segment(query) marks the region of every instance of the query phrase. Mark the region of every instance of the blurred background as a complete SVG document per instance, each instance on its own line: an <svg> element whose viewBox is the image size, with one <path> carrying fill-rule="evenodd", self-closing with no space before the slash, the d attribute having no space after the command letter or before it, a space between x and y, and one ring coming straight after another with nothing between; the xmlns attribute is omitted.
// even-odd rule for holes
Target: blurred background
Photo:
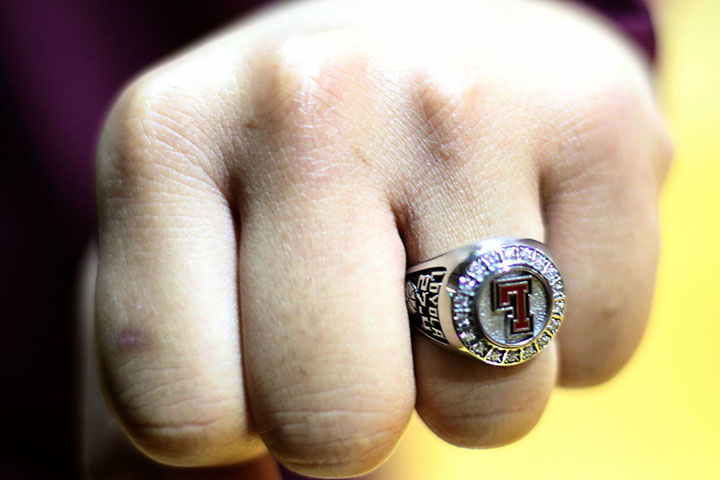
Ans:
<svg viewBox="0 0 720 480"><path fill-rule="evenodd" d="M3 422L0 437L0 478L55 478L81 475L77 468L77 344L72 322L74 280L82 252L95 229L92 166L95 143L105 110L125 81L151 63L238 14L244 7L243 1L216 1L198 6L193 2L127 0L122 2L4 0L0 2L0 112L5 158L0 183L0 296L3 332L0 359ZM528 437L511 446L490 450L461 450L442 443L415 417L393 458L382 470L397 479L500 478L508 476L508 467L532 478L720 478L720 348L714 344L720 325L715 276L720 267L720 181L720 0L667 0L659 4L657 26L659 35L658 92L676 142L676 160L661 200L663 245L653 317L645 340L629 366L613 381L593 389L556 391L540 424Z"/></svg>

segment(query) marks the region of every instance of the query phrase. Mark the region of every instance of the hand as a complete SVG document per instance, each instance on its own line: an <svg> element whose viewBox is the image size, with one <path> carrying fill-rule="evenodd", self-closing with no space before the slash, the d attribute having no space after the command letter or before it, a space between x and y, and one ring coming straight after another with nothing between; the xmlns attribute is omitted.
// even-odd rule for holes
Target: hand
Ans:
<svg viewBox="0 0 720 480"><path fill-rule="evenodd" d="M151 458L177 466L215 466L247 461L268 450L289 468L306 474L343 476L365 472L379 464L396 444L414 408L437 435L459 446L496 446L518 439L535 425L555 384L590 385L609 379L627 361L641 337L648 316L658 248L657 193L667 169L671 150L639 55L613 31L569 5L529 1L359 2L336 0L286 5L250 18L146 73L125 90L111 113L101 139L97 168L100 226L96 324L99 363L108 402L134 443ZM564 272L568 301L566 321L554 346L520 367L497 368L443 351L421 337L412 340L403 298L405 266L477 240L492 237L527 237L546 242Z"/></svg>

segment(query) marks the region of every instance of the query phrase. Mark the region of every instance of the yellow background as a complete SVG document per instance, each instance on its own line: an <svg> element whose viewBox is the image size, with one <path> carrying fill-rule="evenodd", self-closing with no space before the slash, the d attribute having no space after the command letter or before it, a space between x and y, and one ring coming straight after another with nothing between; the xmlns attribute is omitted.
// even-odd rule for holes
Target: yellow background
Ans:
<svg viewBox="0 0 720 480"><path fill-rule="evenodd" d="M666 0L658 18L662 56L659 92L675 143L677 157L661 200L663 243L653 315L647 336L632 361L618 377L602 386L584 390L556 390L542 420L530 435L511 446L488 450L469 450L452 447L435 438L418 419L414 418L386 471L402 464L402 471L391 477L401 479L576 479L653 479L720 478L720 272L720 0Z"/></svg>

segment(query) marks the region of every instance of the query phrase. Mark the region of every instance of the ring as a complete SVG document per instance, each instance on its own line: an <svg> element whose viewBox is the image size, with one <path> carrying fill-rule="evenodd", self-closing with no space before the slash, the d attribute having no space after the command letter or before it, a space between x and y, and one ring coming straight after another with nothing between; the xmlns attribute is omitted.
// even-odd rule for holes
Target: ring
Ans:
<svg viewBox="0 0 720 480"><path fill-rule="evenodd" d="M488 364L505 366L520 364L532 358L545 348L556 334L563 320L566 300L563 280L557 267L541 243L530 239L491 239L459 248L409 268L406 274L405 297L411 323L427 337L444 346L470 354Z"/></svg>

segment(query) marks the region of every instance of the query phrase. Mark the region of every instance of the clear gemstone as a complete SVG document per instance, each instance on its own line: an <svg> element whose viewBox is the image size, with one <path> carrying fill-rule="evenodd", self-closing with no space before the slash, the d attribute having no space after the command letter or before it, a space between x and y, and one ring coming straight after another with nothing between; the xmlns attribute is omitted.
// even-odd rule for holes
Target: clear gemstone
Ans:
<svg viewBox="0 0 720 480"><path fill-rule="evenodd" d="M455 310L459 312L462 311L468 311L471 309L470 302L468 297L464 297L464 298L457 299L453 302L453 306Z"/></svg>
<svg viewBox="0 0 720 480"><path fill-rule="evenodd" d="M492 270L490 262L484 257L479 258L480 265L480 269L481 267L484 275L485 274L491 272Z"/></svg>
<svg viewBox="0 0 720 480"><path fill-rule="evenodd" d="M494 271L496 266L502 262L502 257L498 252L494 251L491 251L484 253L483 258L485 265L489 267L494 267L489 269Z"/></svg>
<svg viewBox="0 0 720 480"><path fill-rule="evenodd" d="M504 353L504 351L499 349L492 349L489 354L488 357L489 360L496 363L501 363L503 359Z"/></svg>
<svg viewBox="0 0 720 480"><path fill-rule="evenodd" d="M512 363L516 363L520 361L520 351L513 350L509 351L508 351L505 359L505 363L508 364Z"/></svg>
<svg viewBox="0 0 720 480"><path fill-rule="evenodd" d="M556 334L559 328L559 323L556 319L552 319L548 326L548 330L552 335Z"/></svg>
<svg viewBox="0 0 720 480"><path fill-rule="evenodd" d="M482 281L483 274L482 267L479 263L475 262L466 270L466 275L472 278L477 281Z"/></svg>
<svg viewBox="0 0 720 480"><path fill-rule="evenodd" d="M490 346L486 343L481 341L474 345L473 346L471 350L477 355L481 357L485 357L490 349Z"/></svg>
<svg viewBox="0 0 720 480"><path fill-rule="evenodd" d="M535 345L533 344L528 346L523 349L523 356L526 360L527 359L535 355L538 351Z"/></svg>
<svg viewBox="0 0 720 480"><path fill-rule="evenodd" d="M465 294L472 294L477 283L474 279L466 276L459 277L459 283L460 291Z"/></svg>
<svg viewBox="0 0 720 480"><path fill-rule="evenodd" d="M472 310L468 307L460 308L455 307L454 310L454 314L453 319L456 320L464 320L470 315L471 311Z"/></svg>
<svg viewBox="0 0 720 480"><path fill-rule="evenodd" d="M457 316L454 318L454 322L456 329L458 329L463 330L471 326L471 322L467 316Z"/></svg>
<svg viewBox="0 0 720 480"><path fill-rule="evenodd" d="M538 256L538 257L533 261L532 266L538 271L542 273L546 266L546 262L545 260L542 256Z"/></svg>
<svg viewBox="0 0 720 480"><path fill-rule="evenodd" d="M459 334L459 337L464 344L471 344L475 343L478 339L474 332L470 331L464 331Z"/></svg>

